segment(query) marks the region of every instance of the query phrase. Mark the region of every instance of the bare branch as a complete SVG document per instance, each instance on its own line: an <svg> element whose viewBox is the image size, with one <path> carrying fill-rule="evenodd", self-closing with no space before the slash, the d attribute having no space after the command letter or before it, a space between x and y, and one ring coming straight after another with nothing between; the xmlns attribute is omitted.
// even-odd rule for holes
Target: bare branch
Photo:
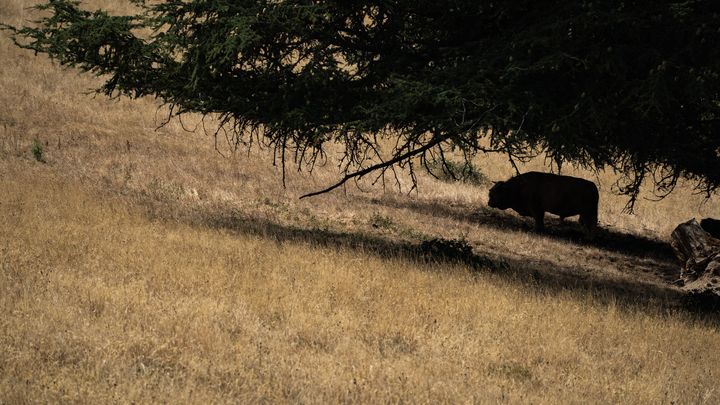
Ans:
<svg viewBox="0 0 720 405"><path fill-rule="evenodd" d="M349 180L361 177L375 170L385 168L422 153L448 139L450 136L438 136L436 135L425 145L416 149L411 150L390 160L386 161L346 175L338 182L331 186L321 190L303 195L299 198L301 199L326 193L333 190L347 182Z"/></svg>

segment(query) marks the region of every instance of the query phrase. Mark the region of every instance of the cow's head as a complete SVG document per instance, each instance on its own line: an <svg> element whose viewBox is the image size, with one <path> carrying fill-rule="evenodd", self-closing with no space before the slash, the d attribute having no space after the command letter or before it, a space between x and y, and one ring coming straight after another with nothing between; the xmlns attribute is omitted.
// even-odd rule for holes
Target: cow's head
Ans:
<svg viewBox="0 0 720 405"><path fill-rule="evenodd" d="M499 181L490 189L489 194L489 200L488 205L493 208L504 209L502 210L509 208L511 204L511 193L509 192L507 182Z"/></svg>

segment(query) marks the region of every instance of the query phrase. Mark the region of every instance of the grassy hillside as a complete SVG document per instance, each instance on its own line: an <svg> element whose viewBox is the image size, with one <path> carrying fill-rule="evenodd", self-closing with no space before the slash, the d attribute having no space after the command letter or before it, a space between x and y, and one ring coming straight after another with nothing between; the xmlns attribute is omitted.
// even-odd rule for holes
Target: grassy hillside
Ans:
<svg viewBox="0 0 720 405"><path fill-rule="evenodd" d="M718 316L686 311L680 291L670 284L678 275L678 266L666 242L672 228L691 217L720 216L719 199L704 200L685 186L661 202L640 201L635 215L621 214L626 198L612 194L613 173L567 172L596 181L601 189L600 235L593 243L583 242L576 224L549 220L550 235L533 234L530 221L487 208L487 184L446 183L421 175L418 192L410 195L367 182L302 202L296 197L339 178L333 159L312 174L291 170L285 190L269 150L232 152L201 129L189 134L176 120L156 131L164 113L153 99L109 101L84 94L100 82L57 67L43 57L16 49L3 33L0 40L0 312L0 402L112 401L229 402L265 400L315 402L386 401L661 402L719 402L716 365L720 359ZM453 265L431 254L419 259L418 245L434 238L464 238L477 257ZM507 179L513 170L502 156L479 156L474 164L490 180ZM19 24L30 18L25 9L31 1L7 0L0 3L0 22ZM522 168L546 170L542 158ZM184 127L196 127L198 117L187 117ZM129 7L112 2L118 12Z"/></svg>

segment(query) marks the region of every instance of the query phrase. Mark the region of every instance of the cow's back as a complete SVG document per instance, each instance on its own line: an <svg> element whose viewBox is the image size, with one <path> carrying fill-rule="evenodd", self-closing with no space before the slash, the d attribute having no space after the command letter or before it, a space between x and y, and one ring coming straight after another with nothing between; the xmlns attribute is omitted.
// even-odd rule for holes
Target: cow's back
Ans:
<svg viewBox="0 0 720 405"><path fill-rule="evenodd" d="M599 196L597 188L594 183L580 178L537 172L529 172L515 177L511 180L520 193L529 211L533 207L564 217L586 214L596 213Z"/></svg>

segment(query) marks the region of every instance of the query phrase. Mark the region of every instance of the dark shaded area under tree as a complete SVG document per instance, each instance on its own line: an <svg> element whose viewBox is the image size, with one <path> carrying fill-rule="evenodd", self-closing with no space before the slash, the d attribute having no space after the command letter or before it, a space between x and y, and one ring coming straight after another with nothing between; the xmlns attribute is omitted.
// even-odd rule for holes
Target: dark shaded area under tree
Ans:
<svg viewBox="0 0 720 405"><path fill-rule="evenodd" d="M36 27L9 28L19 46L48 55L60 63L102 76L105 81L99 91L109 96L155 96L170 107L170 117L188 112L214 115L222 124L216 135L239 147L260 143L274 148L282 168L291 161L304 168L325 159L324 144L340 142L346 151L340 167L345 177L319 193L329 191L351 179L405 168L413 178L418 164L438 166L452 150L467 157L490 151L506 154L515 163L544 151L556 165L573 164L589 169L613 168L624 176L618 184L619 191L628 194L631 208L643 180L651 180L659 196L671 191L680 177L693 180L699 190L709 195L720 187L720 41L720 3L714 0L676 1L613 1L573 2L516 0L503 2L470 0L446 2L408 0L382 1L177 1L153 2L135 1L143 12L133 16L112 16L102 11L84 11L70 0L55 0L37 7L43 11ZM388 155L377 150L384 139L394 146Z"/></svg>

